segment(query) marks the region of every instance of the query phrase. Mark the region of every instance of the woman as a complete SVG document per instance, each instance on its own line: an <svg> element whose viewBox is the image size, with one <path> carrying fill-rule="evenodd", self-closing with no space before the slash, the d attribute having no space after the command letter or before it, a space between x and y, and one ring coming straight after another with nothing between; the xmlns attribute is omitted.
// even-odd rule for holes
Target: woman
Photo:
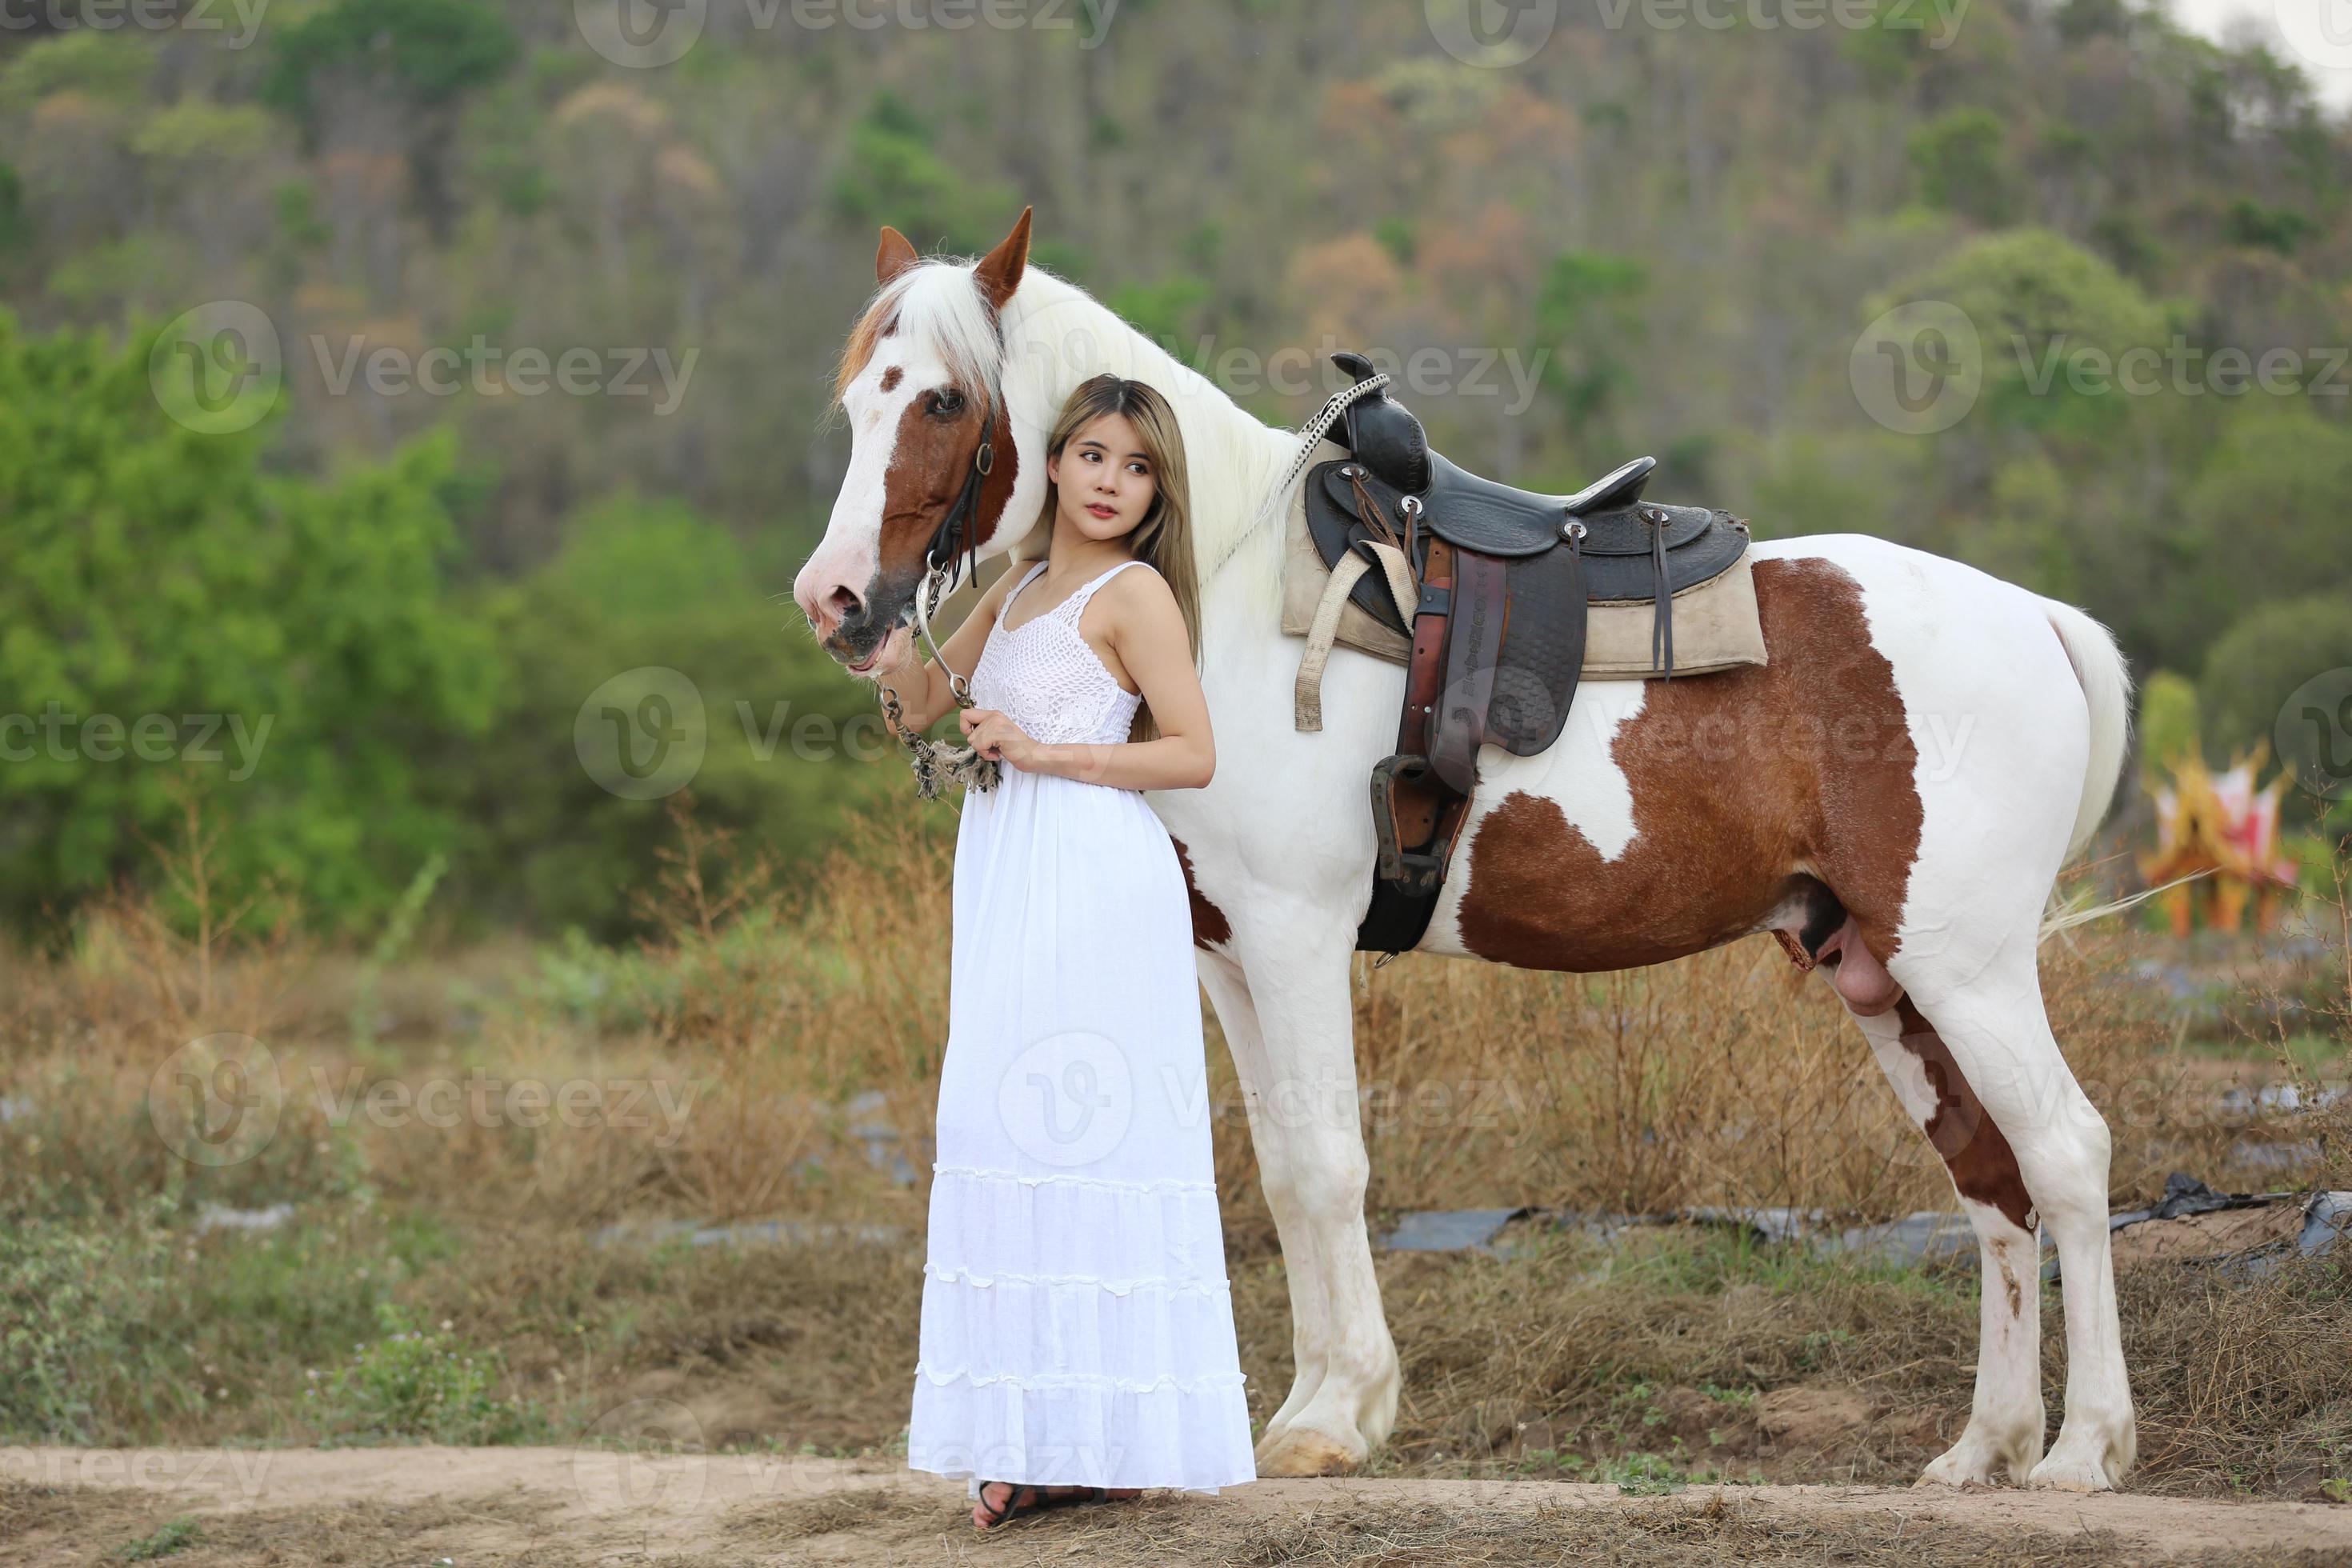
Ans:
<svg viewBox="0 0 2352 1568"><path fill-rule="evenodd" d="M952 668L970 668L974 707L960 716L971 744L1003 764L998 787L965 795L955 858L950 1037L942 1064L919 1348L908 1440L909 1467L971 1480L974 1523L984 1531L1024 1513L1170 1487L1208 1491L1255 1479L1217 1210L1189 897L1172 842L1141 791L1205 786L1215 767L1208 713L1194 666L1198 617L1181 433L1166 401L1149 385L1105 374L1077 387L1050 432L1041 527L1052 525L1045 559L1003 573L940 652ZM907 658L882 676L918 733L953 703L944 670Z"/></svg>

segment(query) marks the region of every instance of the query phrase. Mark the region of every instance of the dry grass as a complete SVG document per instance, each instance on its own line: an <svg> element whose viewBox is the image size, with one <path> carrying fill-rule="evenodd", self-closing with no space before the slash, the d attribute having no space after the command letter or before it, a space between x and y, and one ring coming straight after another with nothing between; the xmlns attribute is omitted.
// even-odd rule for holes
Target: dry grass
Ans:
<svg viewBox="0 0 2352 1568"><path fill-rule="evenodd" d="M1920 1273L1810 1260L1708 1232L1644 1232L1610 1250L1566 1235L1508 1259L1384 1254L1377 1261L1384 1304L1405 1365L1405 1403L1374 1473L1391 1476L1670 1479L1715 1474L1740 1479L1904 1484L1958 1435L1969 1409L1976 1343L1976 1275L1967 1268ZM706 1441L889 1454L903 1431L920 1290L919 1254L883 1246L695 1249L660 1261L635 1252L586 1254L561 1234L514 1232L467 1250L420 1288L428 1311L451 1315L474 1342L503 1344L519 1375L542 1393L562 1368L592 1410L635 1396L671 1399L694 1412ZM2124 1274L2118 1297L2141 1428L2137 1491L2306 1497L2352 1463L2352 1269L2304 1264L2252 1284L2229 1284L2191 1265L2164 1264ZM1262 1422L1286 1393L1290 1367L1286 1280L1278 1256L1237 1252L1228 1260L1253 1415ZM1850 1397L1855 1416L1808 1430L1759 1424L1759 1395L1813 1388ZM631 1325L619 1352L586 1366L562 1325L617 1310ZM2063 1408L2063 1327L2053 1287L2045 1287L2045 1396L2053 1416Z"/></svg>
<svg viewBox="0 0 2352 1568"><path fill-rule="evenodd" d="M163 855L194 914L173 917L154 899L110 898L84 912L68 952L0 953L0 1084L31 1110L0 1119L0 1162L26 1178L13 1194L57 1209L122 1215L158 1193L240 1207L370 1195L474 1215L493 1194L498 1221L597 1224L635 1215L729 1219L823 1211L919 1217L919 1204L869 1168L841 1107L859 1090L879 1087L908 1139L928 1134L946 1007L946 865L917 820L882 821L858 838L881 869L842 852L814 893L777 894L761 860L734 863L725 835L703 835L680 802L680 847L644 907L656 934L591 977L604 1011L589 1016L512 973L469 1038L433 1037L411 1048L353 1039L347 1005L355 988L350 957L320 951L291 927L253 931L206 901L202 825ZM277 1131L255 1155L215 1166L190 1165L159 1134L159 1118L202 1122L205 1086L266 1110ZM883 876L919 896L872 897ZM414 971L371 994L416 990ZM584 1096L575 1112L561 1112L567 1086Z"/></svg>
<svg viewBox="0 0 2352 1568"><path fill-rule="evenodd" d="M635 1213L729 1219L821 1213L919 1224L947 1013L951 841L935 820L882 803L805 889L780 894L763 866L677 810L680 847L643 907L655 935L586 979L598 999L582 1005L519 982L467 1037L355 1045L334 1008L352 987L348 963L283 931L250 933L205 902L201 832L167 856L197 913L192 939L146 904L116 900L92 911L71 954L10 959L0 1069L39 1113L0 1122L0 1157L110 1212L184 1180L193 1194L244 1204L336 1194L360 1179L396 1201L471 1207L494 1192L503 1218L599 1223ZM1381 969L1357 959L1356 1039L1376 1210L1538 1205L1642 1212L1695 1205L1796 1205L1870 1218L1950 1205L1948 1182L1826 986L1798 974L1760 939L1647 971L1581 977L1408 956ZM2112 929L2045 949L2044 992L2072 1066L2115 1130L2114 1194L2120 1203L2151 1197L2177 1168L2230 1188L2293 1187L2320 1179L2352 1105L2328 1118L2217 1110L2212 1061L2181 1049L2174 1010L2130 973L2161 941ZM281 1132L261 1159L190 1173L155 1137L146 1101L158 1067L190 1041L219 1031L252 1037L271 1047L283 1096ZM514 1114L375 1117L349 1097L377 1083L409 1091L450 1078L594 1086L603 1098L576 1124L531 1126ZM893 1191L848 1132L844 1102L875 1092L919 1175L913 1191ZM1209 1053L1222 1184L1238 1194L1255 1184L1229 1058L1214 1044ZM2352 971L2324 977L2317 1013L2272 1012L2344 1037ZM2242 1045L2263 1074L2304 1070L2269 1041ZM2284 1163L2249 1165L2244 1151L2265 1141L2300 1150ZM649 1088L658 1088L684 1119L647 1113ZM1263 1226L1255 1205L1234 1203L1233 1224Z"/></svg>
<svg viewBox="0 0 2352 1568"><path fill-rule="evenodd" d="M205 910L200 830L173 852L194 927L125 900L92 910L69 952L5 958L0 1082L32 1110L0 1119L1 1204L39 1216L121 1215L156 1192L242 1205L293 1201L322 1241L310 1287L273 1279L209 1297L233 1317L181 1324L191 1358L234 1367L235 1395L108 1412L111 1432L215 1439L302 1431L303 1368L285 1344L329 1349L318 1303L331 1283L343 1322L362 1321L394 1218L448 1234L383 1289L505 1357L519 1387L562 1405L643 1394L687 1399L714 1443L774 1437L831 1448L887 1447L901 1429L920 1274L906 1253L862 1247L650 1256L584 1247L583 1229L625 1216L880 1218L919 1236L925 1188L894 1189L848 1132L843 1102L877 1090L922 1179L946 1026L950 840L935 821L884 804L811 886L788 896L682 813L679 852L649 907L656 934L635 953L583 960L568 993L522 973L457 1036L384 1031L369 1046L343 1029L351 960ZM1357 973L1357 1037L1378 1209L1545 1204L1589 1210L1787 1204L1872 1217L1950 1205L1948 1183L1832 998L1759 941L1639 973L1575 977L1412 958ZM1679 1468L1906 1480L1958 1426L1975 1340L1972 1278L1827 1270L1675 1239L1610 1263L1569 1245L1518 1262L1382 1257L1381 1288L1406 1366L1408 1400L1387 1466L1427 1474L1664 1455ZM2142 1410L2143 1485L2280 1491L2352 1468L2352 1319L2342 1278L2301 1270L2250 1288L2185 1270L2125 1277L2126 1341ZM2151 943L2118 930L2045 950L2048 1005L2074 1068L2116 1130L2115 1196L2145 1200L2178 1168L2230 1188L2342 1184L2347 1115L2216 1110L2214 1060L2183 1048L2173 1010L2131 973ZM253 1160L206 1169L172 1157L149 1110L157 1068L189 1040L226 1031L267 1042L285 1089L277 1137ZM1244 1358L1262 1419L1287 1381L1289 1336L1284 1282L1223 1050L1211 1047L1218 1149ZM666 1087L688 1114L531 1126L513 1116L384 1119L351 1111L352 1092L456 1078ZM1743 1398L1808 1383L1857 1391L1872 1413L1859 1427L1799 1456L1760 1432ZM2341 944L2290 977L2305 1007L2265 1012L2341 1042L2352 975ZM2284 1037L2242 1044L2254 1069L2309 1080L2311 1051ZM2317 1147L2283 1168L2248 1168L2239 1150L2245 1139ZM186 1250L193 1267L218 1267L246 1242L217 1236ZM2045 1316L2053 1411L2064 1361L2054 1298ZM416 971L370 994L430 995Z"/></svg>

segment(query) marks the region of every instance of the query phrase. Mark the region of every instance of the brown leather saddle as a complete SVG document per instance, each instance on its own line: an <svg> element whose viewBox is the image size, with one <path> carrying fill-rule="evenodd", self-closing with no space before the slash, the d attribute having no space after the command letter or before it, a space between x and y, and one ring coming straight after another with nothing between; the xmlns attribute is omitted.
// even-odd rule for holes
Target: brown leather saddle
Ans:
<svg viewBox="0 0 2352 1568"><path fill-rule="evenodd" d="M1357 550L1373 565L1350 590L1352 602L1412 641L1396 752L1372 768L1370 793L1379 850L1371 906L1360 928L1357 949L1393 953L1415 947L1425 931L1475 785L1477 747L1490 742L1523 757L1549 749L1563 730L1581 674L1589 603L1653 603L1652 663L1663 679L1673 675L1672 594L1715 578L1738 562L1749 543L1747 527L1725 511L1645 502L1641 496L1656 459L1638 458L1571 496L1525 491L1469 473L1429 448L1421 422L1381 387L1348 405L1343 442L1353 457L1312 468L1304 480L1307 531L1327 567ZM1411 626L1405 626L1371 542L1401 552L1419 593ZM1331 357L1360 382L1375 373L1367 357L1345 351Z"/></svg>

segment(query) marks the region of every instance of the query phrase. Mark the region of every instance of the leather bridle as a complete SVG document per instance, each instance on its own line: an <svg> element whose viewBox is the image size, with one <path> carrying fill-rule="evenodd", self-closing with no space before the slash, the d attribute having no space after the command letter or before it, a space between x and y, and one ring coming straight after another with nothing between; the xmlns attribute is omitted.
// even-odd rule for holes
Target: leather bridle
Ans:
<svg viewBox="0 0 2352 1568"><path fill-rule="evenodd" d="M915 591L914 606L919 630L949 678L958 709L975 707L968 677L950 668L930 628L930 619L949 594L962 582L950 583L950 569L961 551L969 568L961 581L977 581L977 504L982 483L993 468L993 417L996 401L992 398L983 415L981 437L961 490L925 550L925 575ZM908 731L895 690L883 686L879 694L887 724L908 752L921 797L933 800L950 783L961 783L973 791L994 789L1002 775L1002 763L981 755L971 746L946 747Z"/></svg>
<svg viewBox="0 0 2352 1568"><path fill-rule="evenodd" d="M941 521L925 552L926 573L941 573L961 550L967 556L968 574L952 585L948 592L977 578L977 531L975 515L981 484L993 466L992 435L994 405L992 397L984 410L981 436L961 492Z"/></svg>
<svg viewBox="0 0 2352 1568"><path fill-rule="evenodd" d="M969 679L949 667L930 626L930 619L952 591L977 579L977 509L982 484L993 468L993 420L998 400L992 395L984 409L980 438L959 495L943 518L925 549L925 577L914 595L917 626L943 669L947 670L960 702L969 700ZM966 560L963 574L951 578L950 568L961 552Z"/></svg>

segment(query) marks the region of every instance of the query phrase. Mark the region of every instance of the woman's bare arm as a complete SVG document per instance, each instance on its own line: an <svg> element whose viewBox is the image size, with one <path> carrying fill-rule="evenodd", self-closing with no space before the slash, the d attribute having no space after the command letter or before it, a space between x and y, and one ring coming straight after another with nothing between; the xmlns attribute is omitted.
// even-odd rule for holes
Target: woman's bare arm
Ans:
<svg viewBox="0 0 2352 1568"><path fill-rule="evenodd" d="M1120 788L1139 789L1205 788L1214 774L1215 756L1206 700L1196 672L1183 618L1172 589L1156 572L1121 573L1097 592L1084 616L1101 604L1100 620L1117 655L1149 703L1160 735L1143 742L1055 744L1042 747L1031 769Z"/></svg>
<svg viewBox="0 0 2352 1568"><path fill-rule="evenodd" d="M905 726L910 733L920 734L956 706L947 673L937 659L920 657L925 644L918 632L908 638L913 655L898 665L871 676L877 686L897 692ZM1026 565L1003 571L982 591L978 602L940 648L950 667L970 679L1004 596Z"/></svg>

